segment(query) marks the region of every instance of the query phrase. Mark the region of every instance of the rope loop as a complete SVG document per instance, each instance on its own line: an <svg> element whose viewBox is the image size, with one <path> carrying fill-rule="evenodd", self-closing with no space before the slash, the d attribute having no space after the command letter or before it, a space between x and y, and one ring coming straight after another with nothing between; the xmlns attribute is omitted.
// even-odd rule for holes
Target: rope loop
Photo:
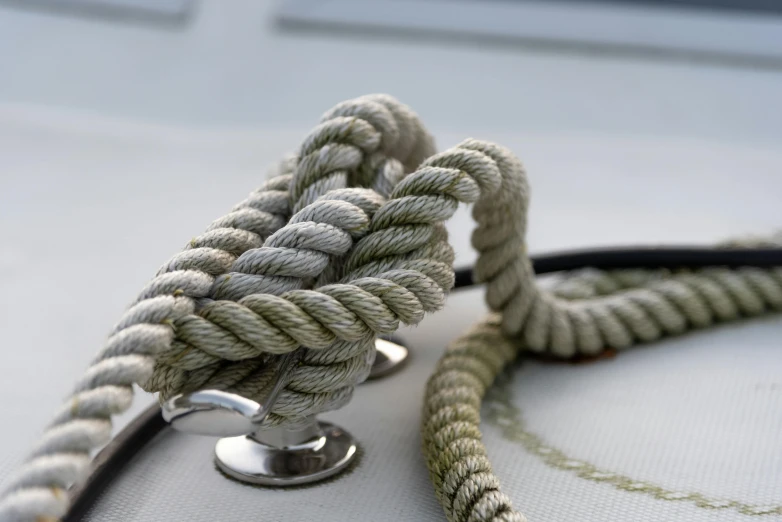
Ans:
<svg viewBox="0 0 782 522"><path fill-rule="evenodd" d="M112 417L130 407L133 383L164 399L203 388L228 390L259 401L276 379L275 370L282 357L296 350L299 357L263 426L297 425L307 417L344 406L351 399L355 386L367 377L375 356L375 337L421 321L425 315L441 309L454 283L453 253L445 226L461 203L472 204L476 225L471 242L479 254L473 277L486 285L486 300L493 313L449 346L426 386L421 430L424 452L436 494L450 522L520 522L526 520L501 490L480 437L481 399L500 372L521 353L534 352L564 358L618 349L722 321L782 310L782 268L710 268L692 272L584 270L566 275L545 291L538 286L525 246L530 187L519 159L500 145L472 139L435 155L434 141L415 113L392 97L378 93L337 104L305 138L297 152L276 165L269 180L195 238L159 269L112 331L106 343L0 499L0 521L58 520L68 508L66 490L88 473L91 452L110 438ZM782 238L756 240L780 246Z"/></svg>

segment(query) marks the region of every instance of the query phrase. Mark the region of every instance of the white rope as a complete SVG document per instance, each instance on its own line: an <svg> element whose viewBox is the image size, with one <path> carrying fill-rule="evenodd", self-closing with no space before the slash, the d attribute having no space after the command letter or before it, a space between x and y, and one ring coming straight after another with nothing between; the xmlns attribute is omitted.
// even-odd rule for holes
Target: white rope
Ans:
<svg viewBox="0 0 782 522"><path fill-rule="evenodd" d="M269 376L258 373L274 354L292 350L300 344L323 346L322 334L328 326L317 323L317 317L333 317L330 342L340 334L353 341L369 336L373 326L391 332L399 323L387 306L402 310L401 317L421 319L398 303L400 291L390 293L385 301L372 294L372 290L386 292L394 280L365 281L354 290L335 288L317 298L296 293L306 278L317 277L328 264L323 258L345 255L355 238L362 235L383 198L366 189L345 190L350 177L382 187L392 186L403 174L405 165L415 164L433 152L433 143L414 113L389 96L375 95L340 104L324 117L324 121L307 137L296 160L286 160L281 166L282 174L272 179L189 244L184 252L171 259L146 287L112 332L106 345L29 458L14 477L0 503L0 521L56 519L68 509L65 490L87 474L90 451L106 443L111 433L111 416L126 410L131 403L133 382L160 393L162 398L179 390L196 389L205 384L229 387L249 380L258 391ZM323 393L282 393L272 419L295 419L330 406ZM359 382L366 372L345 371L344 361L331 361L329 377L344 391ZM420 295L427 307L432 300L421 285L411 280L405 297ZM311 379L304 367L292 384ZM226 300L223 294L242 300L242 304ZM367 305L352 296L359 290ZM291 207L297 212L286 227ZM333 189L342 189L322 198L318 196ZM304 315L310 323L298 324ZM282 301L272 293L283 293Z"/></svg>

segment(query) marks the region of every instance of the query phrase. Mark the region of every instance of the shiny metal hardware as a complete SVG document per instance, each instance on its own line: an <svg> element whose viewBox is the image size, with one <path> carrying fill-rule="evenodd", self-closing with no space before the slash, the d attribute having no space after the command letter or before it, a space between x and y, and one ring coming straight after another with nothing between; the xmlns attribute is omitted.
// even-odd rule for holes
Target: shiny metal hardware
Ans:
<svg viewBox="0 0 782 522"><path fill-rule="evenodd" d="M220 470L231 477L249 483L272 486L291 486L316 482L336 474L345 469L356 456L357 446L352 436L344 430L332 424L318 421L314 416L300 428L294 429L279 428L261 429L261 425L287 381L288 376L301 354L297 351L284 357L276 368L277 378L262 404L233 393L216 390L201 390L172 398L162 405L163 417L176 431L222 437L215 446L215 461Z"/></svg>
<svg viewBox="0 0 782 522"><path fill-rule="evenodd" d="M222 471L233 478L249 483L272 486L291 486L316 482L334 475L344 470L356 455L357 447L351 435L337 426L324 422L318 422L314 420L303 429L295 430L278 429L258 432L254 434L220 439L215 448L215 462Z"/></svg>
<svg viewBox="0 0 782 522"><path fill-rule="evenodd" d="M402 368L407 361L409 356L409 350L404 346L395 338L388 339L378 338L376 341L376 357L371 369L368 379L372 380L381 378L393 373Z"/></svg>
<svg viewBox="0 0 782 522"><path fill-rule="evenodd" d="M262 406L258 403L235 394L216 390L202 390L189 394L176 396L165 403L162 408L163 417L176 431L208 436L229 437L249 434L255 432L258 428L252 418Z"/></svg>

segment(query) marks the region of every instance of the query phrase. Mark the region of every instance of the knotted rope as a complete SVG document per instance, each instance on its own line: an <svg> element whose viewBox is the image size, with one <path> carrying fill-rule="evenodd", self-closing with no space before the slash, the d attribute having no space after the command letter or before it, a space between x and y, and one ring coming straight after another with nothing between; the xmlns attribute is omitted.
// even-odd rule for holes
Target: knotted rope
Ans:
<svg viewBox="0 0 782 522"><path fill-rule="evenodd" d="M360 346L324 357L314 354L304 360L312 365L298 368L270 418L270 423L297 419L339 404L366 374L373 344L366 341L373 331L393 332L401 320L420 321L422 314L408 311L411 298L421 311L442 300L441 290L430 298L427 286L401 274L391 274L401 281L364 279L352 287L324 287L324 292L303 294L299 291L328 266L328 256L341 257L366 230L371 216L384 199L368 189L343 189L350 183L370 183L379 191L386 191L433 150L433 142L414 113L389 96L375 95L340 104L324 116L324 121L306 139L297 157L281 163L280 172L227 215L217 221L160 269L116 326L102 350L18 473L13 477L0 505L0 521L58 519L67 509L66 489L82 478L88 468L91 451L109 440L112 416L128 409L132 398L132 384L137 383L165 398L171 394L202 387L243 388L251 395L268 385L274 356L303 346L325 347L335 340L364 341ZM302 383L325 383L325 391L302 389ZM350 370L349 360L364 358L360 371ZM291 210L296 212L286 227Z"/></svg>
<svg viewBox="0 0 782 522"><path fill-rule="evenodd" d="M146 389L161 392L161 398L205 387L233 390L251 398L262 398L273 374L269 372L269 359L261 354L284 354L303 346L321 350L305 352L285 390L280 394L265 422L269 425L298 422L310 415L340 407L349 399L355 385L366 378L374 356L374 332L391 333L401 320L420 321L423 315L407 317L407 303L398 302L411 296L398 294L410 285L415 300L431 301L424 286L416 291L416 281L405 282L397 292L389 292L389 286L400 286L391 280L362 280L348 286L321 286L317 292L301 291L308 281L330 279L323 271L337 272L331 260L345 255L356 240L368 232L369 222L384 200L378 193L394 185L405 173L403 162L415 163L433 151L433 143L414 114L393 99L378 95L342 103L324 116L325 121L304 141L290 184L292 207L299 210L286 226L269 237L261 248L246 251L235 261L229 274L216 278L214 294L224 299L203 305L198 314L176 325L178 338L191 340L189 348L163 360ZM343 188L356 176L376 186L376 191ZM395 153L400 159L384 156Z"/></svg>
<svg viewBox="0 0 782 522"><path fill-rule="evenodd" d="M56 520L67 510L66 488L84 477L91 450L109 440L112 415L128 409L134 382L164 398L205 387L231 390L251 398L262 398L273 378L279 356L299 349L301 356L265 425L293 424L311 415L342 406L366 376L374 355L374 335L394 332L400 324L417 324L426 313L440 309L453 283L453 254L443 225L461 203L473 203L478 226L472 240L480 254L474 276L487 284L487 302L496 313L450 347L428 384L424 412L424 448L436 492L450 520L524 520L500 491L478 431L480 401L499 371L523 349L566 357L646 341L721 319L782 307L782 280L777 270L700 271L692 274L645 275L607 290L580 274L548 291L539 290L524 245L529 188L522 167L513 154L497 145L471 140L433 157L433 142L413 112L388 96L374 95L346 102L332 109L304 142L297 155L279 164L278 174L164 265L117 325L105 347L12 482L8 494L0 500L0 521Z"/></svg>

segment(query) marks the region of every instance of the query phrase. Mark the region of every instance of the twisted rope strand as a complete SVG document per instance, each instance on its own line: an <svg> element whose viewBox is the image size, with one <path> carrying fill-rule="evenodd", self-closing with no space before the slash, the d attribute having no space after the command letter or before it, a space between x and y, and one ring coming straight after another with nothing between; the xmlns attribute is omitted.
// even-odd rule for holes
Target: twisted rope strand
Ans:
<svg viewBox="0 0 782 522"><path fill-rule="evenodd" d="M341 407L351 398L354 386L365 380L371 369L375 354L374 335L361 332L362 340L354 343L338 342L331 349L314 351L302 348L301 362L293 371L266 421L267 426L285 422L292 424L308 415ZM359 118L370 123L372 127L379 130L381 140L377 151L362 150L360 165L346 170L348 184L352 186L365 185L375 187L377 201L384 201L381 196L406 174L401 161L408 160L412 150L403 138L418 135L428 136L416 115L393 98L374 95L341 103L323 116L324 121L340 118ZM308 204L325 189L330 197L334 192L335 182L328 185L312 182L308 172L297 169L297 181L290 190L291 201L300 206ZM316 278L319 286L337 279L340 273L340 262L331 262ZM245 394L252 385L247 385L252 376L236 385ZM376 205L364 211L371 217L377 209ZM306 308L308 302L305 298L296 304ZM356 194L356 189L343 191L346 196ZM345 252L332 256L332 260L342 258ZM308 154L306 142L301 155ZM341 177L337 184L346 183Z"/></svg>
<svg viewBox="0 0 782 522"><path fill-rule="evenodd" d="M364 376L358 367L371 359L359 357L363 352L352 345L343 343L333 346L335 341L356 342L368 347L374 334L394 332L400 321L415 325L425 312L439 310L444 300L443 286L450 288L453 277L452 270L447 277L448 283L439 283L424 273L391 265L387 271L312 290L291 290L280 295L254 294L234 302L216 302L205 305L201 311L202 318L229 331L240 339L260 331L265 335L253 344L265 347L269 353L286 353L302 346L329 352L349 350L354 354L353 365L340 364L333 367L340 377ZM459 200L468 202L476 200L481 188L490 193L500 186L500 174L493 159L479 150L479 142L466 142L465 146L427 161L420 169L403 180L386 203L374 215L370 227L373 233L356 243L346 261L349 270L386 256L402 256L426 248L433 238L441 239L439 224L453 213ZM325 372L324 368L313 368L307 358L295 374L292 387L282 393L269 418L270 424L297 419L323 410L328 405L340 404L349 397L352 388L337 377L324 380L305 379L300 372ZM241 320L228 324L212 313L230 307L230 316ZM323 365L324 357L318 356L317 365ZM348 360L339 355L341 364ZM486 145L485 150L497 152ZM444 267L434 263L441 272ZM316 383L310 389L306 383Z"/></svg>
<svg viewBox="0 0 782 522"><path fill-rule="evenodd" d="M368 158L378 160L377 152L382 144L389 151L398 142L400 125L422 127L417 117L407 116L399 125L386 106L404 107L390 97L382 104L365 97L341 103L325 115L321 124L308 135L297 156L288 164L294 170L289 190L291 207L299 210L287 225L268 238L262 247L248 250L235 261L229 272L217 278L211 296L218 301L205 303L195 314L177 322L177 336L188 343L172 345L172 353L160 358L154 379L147 388L160 392L163 398L207 386L232 386L258 377L251 372L238 372L230 362L288 352L291 348L265 350L266 346L279 341L275 327L264 323L263 318L247 321L250 311L231 303L248 296L248 301L270 306L269 314L277 317L277 303L266 301L260 296L266 294L279 295L287 291L309 286L311 281L323 277L332 259L341 257L352 245L353 239L362 235L369 218L384 199L371 190L345 189L352 172L360 169ZM295 340L302 343L323 329L310 326L307 334ZM398 159L382 157L386 165L379 175L388 173L388 164L401 165ZM242 368L261 367L242 362ZM297 324L294 318L288 327L295 330ZM412 114L409 110L398 109L399 113ZM265 390L255 387L259 397Z"/></svg>
<svg viewBox="0 0 782 522"><path fill-rule="evenodd" d="M734 270L717 267L690 272L646 271L580 271L557 282L549 292L538 288L524 245L528 191L524 173L517 161L508 158L499 164L510 209L498 201L497 209L477 203L473 213L479 224L472 238L479 255L475 270L475 280L487 282L486 300L497 311L450 345L427 383L423 411L422 429L423 449L436 494L450 522L525 520L524 516L513 509L509 499L500 490L499 481L493 473L480 436L480 405L486 391L502 369L523 351L543 352L566 358L579 353L596 354L608 348L621 348L714 323L782 309L782 269L741 268ZM372 233L359 242L370 240Z"/></svg>
<svg viewBox="0 0 782 522"><path fill-rule="evenodd" d="M185 251L171 259L145 289L114 330L106 346L77 387L75 395L61 411L30 458L10 484L9 492L0 503L1 520L33 520L40 517L59 518L68 506L63 491L85 474L90 450L106 442L110 434L110 415L124 411L130 404L132 383L141 383L150 388L196 387L212 379L229 384L253 375L258 383L270 378L264 372L269 355L244 360L215 374L215 365L200 366L184 374L179 368L156 363L156 357L191 369L194 356L204 344L204 338L212 340L213 353L232 359L241 358L247 343L229 332L212 329L200 320L205 311L219 317L219 301L210 301L220 292L244 294L266 287L276 291L296 285L290 278L301 274L297 271L285 272L281 267L291 260L291 248L310 250L316 245L329 255L341 254L354 233L360 233L367 218L357 218L350 205L362 210L354 194L308 210L292 228L274 237L269 247L281 256L277 271L260 284L256 279L219 277L234 269L234 264L247 250L256 249L286 223L291 211L288 195L292 183L291 166L303 170L293 190L303 192L293 203L293 210L301 210L321 193L342 186L356 157L355 148L363 146L386 184L401 175L393 162L381 160L375 152L383 136L358 118L328 117L304 145L297 162L287 160L277 168L284 174L275 177L226 216L214 222L207 232L192 240ZM408 135L428 136L415 116L392 99L380 96L375 103L400 119ZM420 147L396 144L392 138L385 145L407 156L394 161L410 161ZM238 266L250 272L274 265L274 261L244 258ZM248 315L248 309L238 306L236 315L223 317L226 322L238 323ZM270 342L276 341L275 328L258 316ZM317 242L323 228L340 236L328 243ZM343 217L346 227L336 231L329 221ZM317 268L309 267L308 277L317 272ZM325 223L309 225L316 218ZM266 312L271 317L276 317L271 309ZM418 140L431 144L431 138ZM287 324L296 325L295 318Z"/></svg>
<svg viewBox="0 0 782 522"><path fill-rule="evenodd" d="M284 293L289 287L260 286L271 276L296 276L297 287L303 287L305 279L328 279L323 269L334 266L333 259L341 257L361 233L365 219L346 220L344 214L335 214L331 205L328 212L313 213L325 200L340 200L358 205L368 217L375 213L382 198L374 192L357 189L336 189L369 159L376 165L380 159L381 168L375 175L387 184L403 170L400 160L408 160L409 151L396 145L399 140L398 126L427 136L417 116L391 97L382 97L381 103L371 96L342 103L327 113L322 124L305 141L296 166L290 193L294 206L304 208L290 222L303 221L302 213L318 228L310 240L331 245L335 238L330 228L324 230L321 225L343 227L343 232L339 249L317 251L313 244L301 242L298 236L293 244L275 244L278 239L294 230L290 224L268 239L263 248L246 252L233 266L233 272L224 277L219 297L230 297L249 307L243 309L223 300L205 305L200 311L201 327L214 332L213 339L220 343L228 335L250 345L248 351L226 346L227 353L210 353L214 348L208 335L198 335L200 351L174 357L170 363L180 368L179 375L169 367L161 368L161 380L170 386L159 390L166 396L203 386L229 386L255 397L263 396L264 389L254 385L257 376L249 371L239 375L225 359L240 360L265 353L278 354L287 353L301 345L308 346L329 334L317 320L334 322L335 316L350 332L349 339L362 339L363 351L352 355L352 360L343 360L344 347L334 354L331 366L323 357L318 357L320 367L301 366L294 376L295 391L281 393L266 424L274 425L284 420L276 412L284 412L292 423L311 413L342 406L349 397L354 386L366 378L374 356L371 330L351 320L344 321L344 315L352 313L319 296L315 297L324 308L308 309L313 298L301 293ZM379 328L390 331L397 329L398 321L383 313L387 308L372 295L364 292L372 303L350 305L369 320L380 321ZM393 302L416 297L407 290L383 288L396 283L387 281L382 285L369 281L367 289L371 292L389 292L390 305L404 315L405 305ZM295 395L304 392L302 382L330 382L331 396L324 396L322 386L314 385L309 398ZM226 296L224 281L241 278L244 289ZM350 147L339 142L351 136L351 140L367 148L351 152ZM283 342L274 329L283 325L282 330L294 334ZM381 146L400 158L386 158L374 149ZM307 310L315 320L295 316L301 310ZM373 139L355 139L356 129ZM282 294L285 301L269 299L269 294ZM218 370L211 375L205 366L210 364ZM252 286L265 290L263 294L245 288ZM231 372L237 379L225 379L225 372ZM358 117L371 121L370 127ZM401 115L398 124L392 115ZM263 317L253 317L261 309ZM337 145L339 154L332 155ZM324 197L318 193L328 189ZM270 317L271 324L263 324Z"/></svg>
<svg viewBox="0 0 782 522"><path fill-rule="evenodd" d="M427 384L423 416L423 434L424 452L436 493L450 521L480 520L484 521L507 520L513 515L515 520L524 520L520 514L503 511L500 518L495 512L487 512L480 518L472 518L472 507L485 494L497 495L499 480L491 474L485 448L480 441L479 420L480 404L484 394L501 370L526 348L523 340L508 337L503 328L501 317L494 315L483 321L448 347ZM693 273L674 274L663 280L653 270L645 287L602 291L611 294L599 301L597 312L591 308L595 300L574 301L617 332L605 336L628 344L640 341L650 341L665 335L679 334L694 326L705 326L713 321L726 321L782 309L782 268L762 269L746 267L734 270L714 267ZM643 315L633 303L640 303L650 315ZM601 339L601 332L594 332L595 338Z"/></svg>
<svg viewBox="0 0 782 522"><path fill-rule="evenodd" d="M562 274L549 287L551 293L565 299L582 299L612 294L626 289L643 286L655 280L662 280L671 275L672 271L664 269L653 270L645 269L634 269L600 270L592 268L586 268ZM746 248L782 248L782 230L768 237L757 236L729 239L718 244L717 248L741 249ZM777 272L777 268L770 271Z"/></svg>
<svg viewBox="0 0 782 522"><path fill-rule="evenodd" d="M481 402L486 391L502 369L516 357L518 347L512 340L503 334L500 316L494 315L480 322L466 334L450 344L427 383L422 418L422 437L423 449L435 493L445 512L446 518L451 522L472 520L484 522L521 522L527 519L513 508L510 499L501 493L499 480L493 473L479 427Z"/></svg>
<svg viewBox="0 0 782 522"><path fill-rule="evenodd" d="M279 297L298 303L310 317L327 330L318 332L316 343L300 343L317 350L308 350L300 366L294 370L292 381L281 400L273 407L269 422L282 422L291 411L286 404L287 400L296 401L297 407L306 407L309 413L320 411L327 405L339 405L349 398L349 391L336 379L307 379L303 375L324 372L323 362L347 361L344 351L354 354L353 365L337 366L344 374L365 376L371 356L361 360L361 345L371 350L374 333L385 333L381 325L371 322L373 316L367 313L375 303L381 307L378 311L388 310L388 331L396 330L400 320L413 325L422 319L424 313L441 309L444 299L444 291L452 287L453 269L441 263L434 263L440 276L448 269L447 277L438 277L447 283L439 283L424 272L409 269L402 256L422 250L434 238L441 241L442 222L453 214L460 199L466 202L477 200L480 184L489 191L498 189L500 175L493 160L485 154L465 148L458 148L441 157L436 156L425 162L418 171L406 177L394 190L390 199L374 214L370 227L373 232L355 244L345 263L349 274L345 277L346 283L322 286L313 291L289 292ZM318 309L329 302L325 296L346 298L361 305L354 310L360 322L352 322L351 326L364 326L367 330L359 330L356 338L345 337L344 332L336 332L328 326L341 316L332 306L325 314ZM391 255L394 261L383 266L386 271L355 278L351 271L388 254L387 243L398 245ZM473 190L451 190L458 183L470 185ZM414 226L418 235L408 235L406 230ZM366 296L378 298L370 300Z"/></svg>
<svg viewBox="0 0 782 522"><path fill-rule="evenodd" d="M287 187L290 177L283 175L267 182L251 196L247 203L214 224L203 234L193 239L184 252L175 256L159 270L158 274L143 290L112 331L104 347L59 412L18 472L8 482L7 491L0 502L0 521L58 520L68 508L66 489L84 478L88 471L91 451L107 442L111 434L111 416L126 411L132 401L132 384L146 382L153 373L156 355L168 351L175 342L174 323L195 311L197 300L207 297L217 274L224 272L243 251L260 245L264 238L282 225L281 208L287 205Z"/></svg>
<svg viewBox="0 0 782 522"><path fill-rule="evenodd" d="M500 491L499 479L493 474L479 430L480 404L486 390L501 369L516 356L516 346L503 336L499 327L500 316L493 316L450 346L427 385L422 422L422 441L430 476L437 497L450 521L522 522L526 519L513 508L510 499ZM526 220L524 202L529 191L522 166L512 153L498 145L472 140L468 140L459 146L471 152L491 157L499 177L480 194L472 210L478 224L473 234L473 243L480 252L474 273L477 280L487 282L487 300L495 306L511 309L528 306L535 295L519 297L518 292L528 292L529 280L524 277L532 272L531 263L523 257ZM367 241L371 234L361 241Z"/></svg>
<svg viewBox="0 0 782 522"><path fill-rule="evenodd" d="M431 248L431 244L443 241L444 221L453 214L460 201L474 201L479 195L478 185L493 191L499 186L499 173L493 160L484 154L458 148L445 155L435 156L424 162L419 170L405 178L392 193L390 199L374 214L370 227L373 233L357 242L346 261L348 273L344 278L348 285L366 281L374 285L385 295L392 292L409 301L407 307L416 306L415 297L409 290L424 282L435 292L442 293L449 291L453 284L453 268L434 258L429 266L425 264L412 265L407 256L426 253L446 259L453 256L451 249ZM323 400L316 405L321 409L324 404L339 405L350 397L339 382L303 378L305 374L318 374L324 362L323 354L344 360L341 352L361 353L359 347L368 343L369 355L364 359L359 356L352 360L357 362L343 369L365 378L374 355L374 332L355 342L340 340L323 350L307 352L301 366L294 371L294 384L287 390L298 397L301 405L312 400L311 396L315 394ZM439 298L428 303L424 302L422 312L433 311L442 308L443 300ZM473 190L451 191L450 186L463 180ZM405 275L405 283L401 288L390 284L397 275ZM397 247L389 257L383 245L393 243ZM409 227L415 227L420 236L413 237L405 233ZM356 278L358 271L374 261L373 270L365 270ZM274 406L273 415L285 416L285 411ZM426 272L431 266L436 269L431 278ZM405 308L393 310L398 314L408 313ZM419 321L422 314L407 321ZM329 358L324 360L334 365L334 359ZM366 367L361 369L361 360ZM411 270L413 266L421 271Z"/></svg>

